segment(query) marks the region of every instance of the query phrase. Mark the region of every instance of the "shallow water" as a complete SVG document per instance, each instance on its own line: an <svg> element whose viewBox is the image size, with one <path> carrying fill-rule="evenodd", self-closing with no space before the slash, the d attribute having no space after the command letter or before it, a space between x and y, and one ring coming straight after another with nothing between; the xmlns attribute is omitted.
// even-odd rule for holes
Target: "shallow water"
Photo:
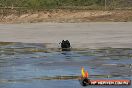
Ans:
<svg viewBox="0 0 132 88"><path fill-rule="evenodd" d="M83 65L88 72L89 72L90 78L91 79L127 79L132 80L132 75L131 77L132 71L132 49L126 48L112 48L92 49L84 49L74 48L70 50L72 51L61 51L61 49L57 48L48 48L42 43L37 44L33 43L0 43L0 88L59 88L57 87L64 88L82 88L82 87L79 82L78 79L81 74L80 69ZM132 88L132 86L91 86L88 88Z"/></svg>

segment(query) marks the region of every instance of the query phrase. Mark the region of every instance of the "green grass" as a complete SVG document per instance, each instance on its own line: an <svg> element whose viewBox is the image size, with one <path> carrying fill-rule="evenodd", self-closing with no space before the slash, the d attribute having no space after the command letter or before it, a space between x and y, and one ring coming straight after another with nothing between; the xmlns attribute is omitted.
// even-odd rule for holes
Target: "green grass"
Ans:
<svg viewBox="0 0 132 88"><path fill-rule="evenodd" d="M51 9L71 7L71 8L74 7L87 7L89 9L101 9L97 7L101 7L103 10L105 6L105 0L4 0L0 0L0 7L26 7L28 9L32 10ZM123 6L121 7L127 6L132 7L132 3L129 2L132 0L106 0L107 1L106 4L107 8L114 8L118 6L118 7Z"/></svg>

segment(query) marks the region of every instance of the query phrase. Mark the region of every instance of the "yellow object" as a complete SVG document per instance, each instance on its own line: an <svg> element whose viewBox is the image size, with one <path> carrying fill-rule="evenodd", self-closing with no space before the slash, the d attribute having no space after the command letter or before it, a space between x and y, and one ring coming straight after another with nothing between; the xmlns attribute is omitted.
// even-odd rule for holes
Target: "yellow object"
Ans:
<svg viewBox="0 0 132 88"><path fill-rule="evenodd" d="M81 68L82 77L85 77L85 74L84 67Z"/></svg>
<svg viewBox="0 0 132 88"><path fill-rule="evenodd" d="M89 74L88 75L88 71L86 71L85 72L84 67L81 68L81 73L83 78L88 78Z"/></svg>

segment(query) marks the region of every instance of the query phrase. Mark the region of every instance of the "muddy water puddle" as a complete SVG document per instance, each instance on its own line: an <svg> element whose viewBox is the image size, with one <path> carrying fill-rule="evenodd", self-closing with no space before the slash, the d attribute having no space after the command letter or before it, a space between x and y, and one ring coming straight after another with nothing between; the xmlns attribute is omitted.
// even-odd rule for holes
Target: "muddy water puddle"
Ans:
<svg viewBox="0 0 132 88"><path fill-rule="evenodd" d="M71 51L63 51L62 52L60 48L48 48L42 43L39 44L35 43L0 43L0 88L59 88L57 87L66 88L82 88L82 87L78 81L79 76L81 75L80 69L83 65L88 72L89 72L90 78L91 79L127 79L131 80L132 78L132 49L128 48L112 48L92 49L88 49L72 48ZM131 88L132 86L90 86L90 88Z"/></svg>

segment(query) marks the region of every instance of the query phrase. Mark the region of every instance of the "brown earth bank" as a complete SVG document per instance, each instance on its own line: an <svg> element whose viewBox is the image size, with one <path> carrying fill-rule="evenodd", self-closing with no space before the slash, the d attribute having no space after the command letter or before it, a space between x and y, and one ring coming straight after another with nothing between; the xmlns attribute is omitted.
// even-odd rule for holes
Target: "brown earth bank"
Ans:
<svg viewBox="0 0 132 88"><path fill-rule="evenodd" d="M89 10L54 10L50 11L43 11L35 12L31 13L31 12L24 14L18 15L14 14L6 15L6 16L1 14L0 17L0 23L28 23L45 22L61 22L59 23L68 22L92 22L90 21L95 22L100 22L98 21L105 22L128 22L132 21L132 10L117 10L105 11Z"/></svg>

